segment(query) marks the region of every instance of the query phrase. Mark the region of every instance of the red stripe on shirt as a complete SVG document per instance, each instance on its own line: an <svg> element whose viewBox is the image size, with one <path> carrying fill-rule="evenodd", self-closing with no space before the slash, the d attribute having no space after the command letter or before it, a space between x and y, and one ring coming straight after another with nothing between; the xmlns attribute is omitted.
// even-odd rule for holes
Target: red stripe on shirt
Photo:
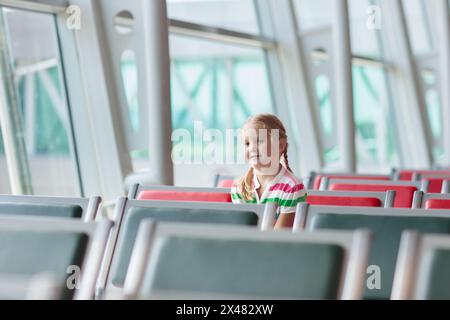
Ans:
<svg viewBox="0 0 450 320"><path fill-rule="evenodd" d="M284 183L277 183L269 188L269 191L273 191L280 190L287 193L294 193L304 189L304 188L303 184L299 184L295 185L292 187L288 184Z"/></svg>

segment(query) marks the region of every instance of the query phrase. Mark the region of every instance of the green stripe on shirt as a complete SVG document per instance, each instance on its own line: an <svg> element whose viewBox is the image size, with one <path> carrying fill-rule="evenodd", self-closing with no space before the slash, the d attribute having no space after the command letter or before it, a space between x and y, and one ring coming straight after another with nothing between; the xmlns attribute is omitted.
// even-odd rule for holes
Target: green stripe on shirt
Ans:
<svg viewBox="0 0 450 320"><path fill-rule="evenodd" d="M302 197L300 197L296 199L290 200L285 200L278 198L268 198L263 200L262 203L265 204L263 203L273 202L278 203L279 206L289 207L293 207L297 205L299 202L303 202L307 200L306 199L307 195L306 194Z"/></svg>

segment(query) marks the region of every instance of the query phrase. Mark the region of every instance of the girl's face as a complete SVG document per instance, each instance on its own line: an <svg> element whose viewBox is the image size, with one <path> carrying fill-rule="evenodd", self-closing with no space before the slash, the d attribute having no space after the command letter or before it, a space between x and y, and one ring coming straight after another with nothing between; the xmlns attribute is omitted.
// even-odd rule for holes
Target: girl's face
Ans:
<svg viewBox="0 0 450 320"><path fill-rule="evenodd" d="M243 129L243 136L245 152L245 159L252 168L265 174L272 175L277 173L279 168L279 160L284 149L282 140L274 139L277 135L269 129L265 129L259 126L252 124L246 124Z"/></svg>

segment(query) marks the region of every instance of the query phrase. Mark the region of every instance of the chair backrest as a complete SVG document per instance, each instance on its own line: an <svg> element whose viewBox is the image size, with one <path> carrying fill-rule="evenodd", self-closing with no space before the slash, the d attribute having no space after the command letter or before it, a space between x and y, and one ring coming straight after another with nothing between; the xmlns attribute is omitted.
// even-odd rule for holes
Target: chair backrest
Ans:
<svg viewBox="0 0 450 320"><path fill-rule="evenodd" d="M367 228L373 232L373 242L370 254L369 265L374 266L381 271L380 288L366 289L365 297L373 299L389 299L391 293L391 289L397 255L401 234L405 230L414 229L422 232L445 233L450 233L450 214L445 210L437 210L432 213L422 209L369 208L320 206L309 206L306 204L300 204L298 208L296 220L294 223L296 229L303 225L306 230L319 230L323 229L344 230L353 230L361 228Z"/></svg>
<svg viewBox="0 0 450 320"><path fill-rule="evenodd" d="M184 201L220 202L232 202L231 197L230 189L220 188L207 188L187 187L165 186L144 186L139 184L135 184L130 189L128 198L140 200L161 200Z"/></svg>
<svg viewBox="0 0 450 320"><path fill-rule="evenodd" d="M102 273L100 282L102 286L108 290L113 290L120 289L123 285L128 268L139 225L145 220L153 219L152 220L168 222L203 223L234 225L247 225L257 227L262 226L262 221L265 215L274 215L275 207L267 205L241 205L228 203L163 201L148 201L130 200L126 198L121 198L116 206L115 223L105 256L105 260L102 267Z"/></svg>
<svg viewBox="0 0 450 320"><path fill-rule="evenodd" d="M387 191L392 190L396 192L396 194L393 207L400 208L411 208L414 194L414 192L420 189L421 183L412 181L387 181L389 182L381 181L357 180L352 180L330 179L328 189L335 191L343 190L352 191Z"/></svg>
<svg viewBox="0 0 450 320"><path fill-rule="evenodd" d="M421 191L417 191L414 193L413 208L437 209L450 209L450 194L430 193L426 193Z"/></svg>
<svg viewBox="0 0 450 320"><path fill-rule="evenodd" d="M64 197L37 196L15 195L0 195L0 215L16 215L39 216L71 218L81 218L84 222L94 221L96 217L101 201L100 197L96 196L88 198Z"/></svg>
<svg viewBox="0 0 450 320"><path fill-rule="evenodd" d="M262 232L246 227L232 227L181 225L161 225L153 223L146 223L141 225L125 287L125 292L132 297L138 295L145 297L153 293L173 291L202 294L234 295L258 297L311 299L359 299L363 290L367 256L363 253L368 251L370 241L369 232L361 231L353 233L341 232L294 233L288 232Z"/></svg>
<svg viewBox="0 0 450 320"><path fill-rule="evenodd" d="M419 176L428 175L450 175L450 171L448 170L417 170L413 169L409 170L405 169L406 170L398 170L395 175L398 180L409 181L413 180L415 174L419 174Z"/></svg>
<svg viewBox="0 0 450 320"><path fill-rule="evenodd" d="M42 273L51 273L59 282L64 289L63 298L90 299L94 297L95 288L104 252L112 223L106 219L100 222L84 222L72 219L62 218L4 216L0 218L0 273L21 276L31 276Z"/></svg>
<svg viewBox="0 0 450 320"><path fill-rule="evenodd" d="M224 187L228 187L225 185L223 185L222 181L231 181L231 182L235 180L236 178L235 176L229 175L220 174L216 174L214 178L214 181L213 186L216 187L221 187L221 183L223 186ZM230 186L231 188L231 185Z"/></svg>
<svg viewBox="0 0 450 320"><path fill-rule="evenodd" d="M323 178L334 179L338 179L359 180L380 180L382 181L391 180L391 176L389 175L366 174L339 173L315 173L312 188L314 190L326 190L321 187Z"/></svg>
<svg viewBox="0 0 450 320"><path fill-rule="evenodd" d="M392 207L395 199L395 191L377 192L351 191L329 191L307 190L307 197L306 202L312 205L327 205L350 206L358 206L381 207Z"/></svg>
<svg viewBox="0 0 450 320"><path fill-rule="evenodd" d="M449 193L450 191L450 177L446 176L447 177L433 177L429 176L431 177L422 177L421 180L421 186L420 190L425 191L431 193Z"/></svg>
<svg viewBox="0 0 450 320"><path fill-rule="evenodd" d="M391 299L397 300L414 299L437 300L446 300L450 299L450 236L446 235L430 234L423 234L413 231L405 231L402 235L396 267Z"/></svg>
<svg viewBox="0 0 450 320"><path fill-rule="evenodd" d="M220 188L226 188L230 189L232 187L234 180L230 179L224 179L219 182L217 187Z"/></svg>

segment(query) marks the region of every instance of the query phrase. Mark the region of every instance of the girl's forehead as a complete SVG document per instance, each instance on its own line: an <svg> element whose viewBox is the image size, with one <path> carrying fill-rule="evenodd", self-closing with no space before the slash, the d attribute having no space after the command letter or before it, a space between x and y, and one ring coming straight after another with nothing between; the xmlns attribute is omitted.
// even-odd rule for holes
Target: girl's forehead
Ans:
<svg viewBox="0 0 450 320"><path fill-rule="evenodd" d="M242 135L245 138L254 137L265 136L270 135L270 132L264 128L243 128Z"/></svg>
<svg viewBox="0 0 450 320"><path fill-rule="evenodd" d="M261 130L267 129L265 125L263 124L258 123L254 123L250 122L251 123L246 123L243 127L243 132L248 134L253 132L255 133L259 133Z"/></svg>

